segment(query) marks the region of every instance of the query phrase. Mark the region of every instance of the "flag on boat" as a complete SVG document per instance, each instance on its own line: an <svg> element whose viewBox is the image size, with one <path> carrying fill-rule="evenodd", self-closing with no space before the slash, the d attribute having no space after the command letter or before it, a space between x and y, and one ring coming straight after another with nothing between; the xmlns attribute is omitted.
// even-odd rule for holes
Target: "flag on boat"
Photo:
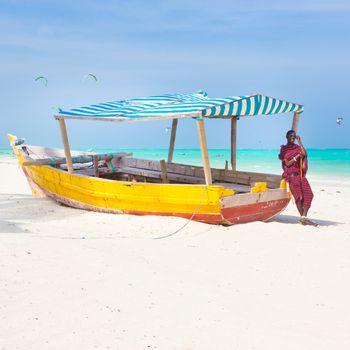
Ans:
<svg viewBox="0 0 350 350"><path fill-rule="evenodd" d="M207 92L199 91L195 93L185 94L169 94L109 102L101 103L83 107L66 110L60 109L57 118L121 121L166 119L189 118L223 118L262 115L275 114L293 112L302 113L304 108L303 105L298 104L271 97L260 95L262 94L244 95L231 97L213 98L208 97Z"/></svg>

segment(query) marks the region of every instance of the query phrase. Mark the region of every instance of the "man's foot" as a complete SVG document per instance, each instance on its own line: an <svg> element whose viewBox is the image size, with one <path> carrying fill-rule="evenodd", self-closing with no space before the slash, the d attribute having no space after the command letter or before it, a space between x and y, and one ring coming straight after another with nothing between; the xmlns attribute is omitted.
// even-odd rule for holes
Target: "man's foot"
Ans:
<svg viewBox="0 0 350 350"><path fill-rule="evenodd" d="M302 216L299 221L300 223L300 224L304 225L308 225L316 227L318 226L318 224L312 221L306 217Z"/></svg>

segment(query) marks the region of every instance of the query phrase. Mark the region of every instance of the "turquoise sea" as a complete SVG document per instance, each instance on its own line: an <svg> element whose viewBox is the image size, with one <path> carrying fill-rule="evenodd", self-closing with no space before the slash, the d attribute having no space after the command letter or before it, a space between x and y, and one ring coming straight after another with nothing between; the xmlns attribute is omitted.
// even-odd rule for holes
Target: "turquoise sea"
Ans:
<svg viewBox="0 0 350 350"><path fill-rule="evenodd" d="M334 181L335 180L350 182L350 149L308 149L309 161L309 167L308 176L318 179ZM251 171L281 174L281 165L278 156L279 150L275 149L239 149L237 152L237 169L244 171ZM88 151L93 151L97 153L128 152L132 152L135 157L158 160L167 159L167 149L88 149ZM175 149L174 154L174 162L197 165L201 165L201 155L199 149ZM230 160L230 149L210 149L209 152L211 167L224 168L226 160ZM0 158L6 158L13 157L11 149L7 148L0 148ZM87 151L87 149L81 149L81 151Z"/></svg>

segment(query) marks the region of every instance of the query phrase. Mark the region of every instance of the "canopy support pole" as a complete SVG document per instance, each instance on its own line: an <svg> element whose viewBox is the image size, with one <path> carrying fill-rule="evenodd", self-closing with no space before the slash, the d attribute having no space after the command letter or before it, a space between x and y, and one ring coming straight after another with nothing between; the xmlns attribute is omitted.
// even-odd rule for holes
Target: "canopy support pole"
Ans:
<svg viewBox="0 0 350 350"><path fill-rule="evenodd" d="M68 171L69 173L73 173L73 167L72 160L69 143L67 133L65 122L63 117L58 119L59 122L62 140L64 146L64 150L66 158Z"/></svg>
<svg viewBox="0 0 350 350"><path fill-rule="evenodd" d="M235 117L231 118L231 162L232 170L235 171L236 171L236 151L237 133L237 119L238 118Z"/></svg>
<svg viewBox="0 0 350 350"><path fill-rule="evenodd" d="M298 129L298 126L300 114L296 112L295 111L293 116L292 131L293 129L296 133Z"/></svg>
<svg viewBox="0 0 350 350"><path fill-rule="evenodd" d="M172 163L174 148L176 133L177 129L178 119L173 119L172 122L171 134L168 155L167 163Z"/></svg>
<svg viewBox="0 0 350 350"><path fill-rule="evenodd" d="M161 172L162 182L164 183L168 183L167 167L166 164L165 160L160 160L160 164Z"/></svg>
<svg viewBox="0 0 350 350"><path fill-rule="evenodd" d="M204 169L205 179L207 187L208 186L212 185L212 179L210 166L206 138L204 124L204 120L202 119L200 120L196 120L197 127L199 136L201 151Z"/></svg>
<svg viewBox="0 0 350 350"><path fill-rule="evenodd" d="M98 161L98 159L97 155L93 155L92 157L94 169L94 173L95 177L99 177Z"/></svg>

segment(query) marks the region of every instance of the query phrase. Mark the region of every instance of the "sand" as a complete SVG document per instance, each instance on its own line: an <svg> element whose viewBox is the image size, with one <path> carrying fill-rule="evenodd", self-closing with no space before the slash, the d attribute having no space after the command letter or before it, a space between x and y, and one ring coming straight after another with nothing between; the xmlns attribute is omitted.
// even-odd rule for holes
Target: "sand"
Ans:
<svg viewBox="0 0 350 350"><path fill-rule="evenodd" d="M313 186L315 198L309 215L321 225L317 228L299 225L296 207L290 204L286 211L270 223L258 222L228 227L210 225L192 222L177 234L168 238L154 239L175 231L187 221L179 218L101 214L61 206L50 200L32 197L24 176L14 161L1 161L0 168L0 350L30 349L279 349L333 350L350 348L350 213L350 188L337 184L318 184Z"/></svg>

